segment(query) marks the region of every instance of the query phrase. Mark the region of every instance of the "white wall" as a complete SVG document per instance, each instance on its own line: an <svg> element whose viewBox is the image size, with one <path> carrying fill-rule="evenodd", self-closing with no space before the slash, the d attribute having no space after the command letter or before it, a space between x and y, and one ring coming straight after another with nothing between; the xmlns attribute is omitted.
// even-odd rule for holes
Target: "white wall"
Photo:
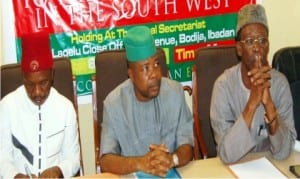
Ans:
<svg viewBox="0 0 300 179"><path fill-rule="evenodd" d="M264 0L262 4L266 8L266 12L268 17L268 21L270 34L270 46L269 61L271 62L274 53L279 49L283 47L290 46L300 46L300 0Z"/></svg>
<svg viewBox="0 0 300 179"><path fill-rule="evenodd" d="M282 47L300 45L300 35L299 31L300 25L300 0L260 0L266 9L267 14L269 23L270 35L270 46L269 61L271 64L272 57L275 51ZM91 104L86 104L82 105L79 105L79 118L83 156L85 171L86 174L90 174L94 173L94 156L92 116L92 108ZM14 26L12 22L9 18L12 18L12 8L6 0L4 4L2 0L0 1L0 37L1 41L0 48L0 64L6 63L16 59L14 54L15 52L14 39L12 38L14 34L13 30ZM2 26L4 30L2 30L1 26Z"/></svg>
<svg viewBox="0 0 300 179"><path fill-rule="evenodd" d="M0 1L0 11L1 27L2 25L1 32L1 45L0 45L2 53L2 56L0 64L12 63L16 62L16 52L15 41L14 20L12 1L13 0L9 1Z"/></svg>
<svg viewBox="0 0 300 179"><path fill-rule="evenodd" d="M3 57L3 52L2 54L3 48L2 49L3 40L3 32L2 28L3 30L2 16L0 12L0 66L1 66ZM2 11L1 7L3 7L3 1L0 1L0 11L1 13Z"/></svg>

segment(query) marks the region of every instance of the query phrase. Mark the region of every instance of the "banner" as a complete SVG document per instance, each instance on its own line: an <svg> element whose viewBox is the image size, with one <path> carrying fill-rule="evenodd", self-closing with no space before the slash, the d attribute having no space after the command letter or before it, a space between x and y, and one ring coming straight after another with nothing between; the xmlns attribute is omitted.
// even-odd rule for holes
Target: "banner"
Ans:
<svg viewBox="0 0 300 179"><path fill-rule="evenodd" d="M191 69L195 56L195 49L206 46L227 45L234 43L236 20L236 12L244 5L250 3L256 3L255 0L141 0L79 0L75 1L69 0L15 0L13 3L15 16L15 20L17 52L18 59L20 59L21 52L20 45L20 39L21 35L43 31L50 33L52 53L55 58L65 56L70 58L72 65L72 69L77 81L77 92L79 96L90 95L92 90L91 81L91 76L95 73L94 62L95 54L107 50L111 50L123 48L123 38L131 26L140 25L145 25L149 27L155 39L155 45L163 48L166 54L167 62L170 72L170 78L182 82L191 81Z"/></svg>

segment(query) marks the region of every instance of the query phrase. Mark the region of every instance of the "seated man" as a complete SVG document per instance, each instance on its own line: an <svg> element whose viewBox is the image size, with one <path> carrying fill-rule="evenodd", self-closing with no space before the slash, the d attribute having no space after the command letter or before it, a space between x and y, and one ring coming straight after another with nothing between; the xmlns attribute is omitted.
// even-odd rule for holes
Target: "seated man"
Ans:
<svg viewBox="0 0 300 179"><path fill-rule="evenodd" d="M68 99L60 94L52 87L54 70L52 68L53 62L48 34L38 33L37 34L29 35L22 37L22 52L21 67L23 74L23 85L7 95L0 101L0 178L22 178L35 177L48 178L69 177L73 176L79 171L80 163L80 153L76 115L73 105Z"/></svg>
<svg viewBox="0 0 300 179"><path fill-rule="evenodd" d="M264 8L260 5L246 5L239 11L236 32L236 50L241 62L227 70L217 79L214 85L212 96L210 115L212 127L214 131L218 154L224 163L229 163L236 162L245 155L250 152L270 151L275 159L282 159L287 158L293 149L296 137L293 116L293 107L291 94L288 82L284 75L270 67L268 63L267 56L269 51L268 28L267 20Z"/></svg>
<svg viewBox="0 0 300 179"><path fill-rule="evenodd" d="M138 171L164 177L170 168L185 165L193 158L193 122L191 114L185 100L182 85L175 81L162 77L159 61L158 62L154 40L149 29L144 26L138 26L130 29L127 34L124 41L128 63L128 71L129 79L122 83L108 95L104 102L104 109L101 140L101 158L100 163L102 172L109 172L117 174L127 174Z"/></svg>

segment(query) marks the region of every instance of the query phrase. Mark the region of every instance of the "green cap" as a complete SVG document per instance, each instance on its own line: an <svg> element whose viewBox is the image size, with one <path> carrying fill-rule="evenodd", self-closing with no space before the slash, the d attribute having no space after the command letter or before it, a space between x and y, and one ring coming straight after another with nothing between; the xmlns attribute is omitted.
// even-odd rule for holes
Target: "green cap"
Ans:
<svg viewBox="0 0 300 179"><path fill-rule="evenodd" d="M136 26L128 30L127 34L124 39L124 43L126 51L126 54L128 61L132 62L136 62L145 60L156 54L156 49L153 36L152 36L149 28L145 26Z"/></svg>

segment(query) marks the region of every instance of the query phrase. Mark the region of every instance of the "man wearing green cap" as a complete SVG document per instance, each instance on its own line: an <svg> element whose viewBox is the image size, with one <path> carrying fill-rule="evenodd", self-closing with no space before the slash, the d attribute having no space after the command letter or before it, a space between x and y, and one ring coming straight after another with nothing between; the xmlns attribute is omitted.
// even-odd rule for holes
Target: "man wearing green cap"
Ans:
<svg viewBox="0 0 300 179"><path fill-rule="evenodd" d="M193 122L191 114L185 100L182 86L178 82L162 77L160 66L156 53L156 49L153 38L148 27L142 26L138 26L130 29L125 37L124 41L128 63L128 71L129 79L124 82L108 95L104 102L104 106L101 142L101 159L100 163L102 172L109 172L117 174L127 174L138 171L164 177L170 168L185 165L193 158Z"/></svg>
<svg viewBox="0 0 300 179"><path fill-rule="evenodd" d="M264 8L260 5L254 5L250 4L245 6L239 11L238 16L236 42L236 50L241 62L227 70L217 79L214 85L210 110L211 122L214 132L217 145L218 154L224 163L231 163L235 162L250 152L270 151L275 159L285 159L293 149L296 137L296 133L293 120L293 104L289 85L284 75L269 66L267 56L269 51L268 28L267 20Z"/></svg>

